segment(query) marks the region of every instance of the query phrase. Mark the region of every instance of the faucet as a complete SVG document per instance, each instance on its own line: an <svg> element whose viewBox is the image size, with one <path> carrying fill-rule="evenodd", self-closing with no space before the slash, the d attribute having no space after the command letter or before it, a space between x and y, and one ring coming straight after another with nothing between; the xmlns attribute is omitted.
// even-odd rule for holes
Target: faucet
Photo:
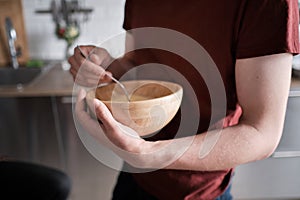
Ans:
<svg viewBox="0 0 300 200"><path fill-rule="evenodd" d="M10 18L8 17L6 17L5 21L6 31L8 42L11 59L12 68L17 69L19 68L19 64L17 58L17 52L15 46L15 41L17 38L16 32L13 26Z"/></svg>

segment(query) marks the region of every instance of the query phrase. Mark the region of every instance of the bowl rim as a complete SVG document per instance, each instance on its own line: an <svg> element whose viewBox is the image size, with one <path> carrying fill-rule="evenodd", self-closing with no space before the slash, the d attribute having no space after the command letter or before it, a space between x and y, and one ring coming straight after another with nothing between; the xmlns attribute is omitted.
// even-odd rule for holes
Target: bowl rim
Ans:
<svg viewBox="0 0 300 200"><path fill-rule="evenodd" d="M142 100L136 101L127 101L121 100L123 101L118 100L114 101L110 100L104 100L98 99L104 103L122 104L126 103L131 104L140 104L147 103L153 101L161 100L165 99L172 98L172 95L174 95L178 96L179 101L183 101L182 100L183 87L179 84L174 82L168 81L155 80L147 79L144 79L140 80L132 80L120 81L121 83L140 82L148 82L149 80L149 83L159 83L170 84L176 86L176 90L172 93L164 96L151 99ZM112 82L108 83L104 83L100 85L96 88L94 88L89 91L88 92L87 96L93 91L94 91L93 98L96 98L96 92L95 92L98 88L106 86L112 84L116 85L116 83Z"/></svg>

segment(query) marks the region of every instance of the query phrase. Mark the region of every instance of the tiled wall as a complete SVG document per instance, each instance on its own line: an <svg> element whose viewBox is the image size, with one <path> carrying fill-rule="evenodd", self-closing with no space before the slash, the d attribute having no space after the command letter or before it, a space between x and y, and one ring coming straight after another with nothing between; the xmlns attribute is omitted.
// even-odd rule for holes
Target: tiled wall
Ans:
<svg viewBox="0 0 300 200"><path fill-rule="evenodd" d="M110 52L114 55L122 53L124 48L124 37L118 37L118 41L108 38L124 33L122 26L124 14L124 6L125 0L80 0L84 7L93 8L93 12L89 15L89 20L81 25L81 34L74 46L78 44L88 44L101 45L109 48ZM23 0L24 16L25 23L30 56L31 58L44 59L63 59L66 45L65 41L58 39L57 38L54 33L55 29L55 25L50 14L36 14L34 10L49 9L50 7L51 0Z"/></svg>

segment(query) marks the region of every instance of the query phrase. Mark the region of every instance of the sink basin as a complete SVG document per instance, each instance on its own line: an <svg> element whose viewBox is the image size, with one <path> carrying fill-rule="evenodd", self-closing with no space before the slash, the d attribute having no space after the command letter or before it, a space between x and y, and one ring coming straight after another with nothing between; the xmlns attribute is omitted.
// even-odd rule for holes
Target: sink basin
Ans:
<svg viewBox="0 0 300 200"><path fill-rule="evenodd" d="M17 69L10 68L6 67L2 67L1 69L0 67L0 84L1 86L8 85L27 84L29 83L41 73L42 69L40 68L29 68L21 67Z"/></svg>

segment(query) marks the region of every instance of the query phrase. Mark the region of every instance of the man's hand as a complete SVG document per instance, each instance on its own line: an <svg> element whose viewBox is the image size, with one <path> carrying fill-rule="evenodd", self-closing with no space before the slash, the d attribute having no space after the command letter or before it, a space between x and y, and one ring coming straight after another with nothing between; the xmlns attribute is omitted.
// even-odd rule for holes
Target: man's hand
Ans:
<svg viewBox="0 0 300 200"><path fill-rule="evenodd" d="M111 73L104 70L108 67L107 66L114 60L105 49L92 46L80 46L80 48L83 52L83 54L88 57L86 58L83 56L77 46L74 50L74 54L68 60L71 66L70 71L73 77L74 81L80 85L88 87L96 87L99 83L103 83L111 81L110 77L105 75Z"/></svg>
<svg viewBox="0 0 300 200"><path fill-rule="evenodd" d="M91 112L94 112L98 119L102 123L98 123L95 119L91 118L90 114L86 112L85 107L85 99L86 93L83 89L79 91L76 105L75 110L76 115L77 119L80 123L88 132L92 136L101 144L105 146L113 151L120 157L132 166L142 168L154 168L159 167L161 163L160 154L156 151L157 149L155 142L148 142L138 136L138 134L132 129L128 127L121 124L114 119L111 113L106 106L102 102L97 99L92 100L87 102L89 108Z"/></svg>

